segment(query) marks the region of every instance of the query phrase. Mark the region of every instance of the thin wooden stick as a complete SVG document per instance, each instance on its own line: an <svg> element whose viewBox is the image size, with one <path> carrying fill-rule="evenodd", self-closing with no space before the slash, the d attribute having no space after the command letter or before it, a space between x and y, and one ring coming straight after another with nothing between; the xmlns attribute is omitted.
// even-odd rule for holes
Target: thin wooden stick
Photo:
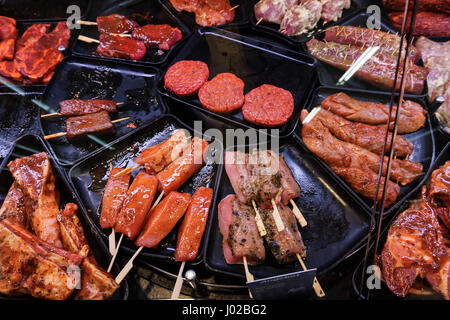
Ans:
<svg viewBox="0 0 450 320"><path fill-rule="evenodd" d="M89 43L100 43L100 41L96 39L91 38L81 35L79 35L78 38L78 40Z"/></svg>
<svg viewBox="0 0 450 320"><path fill-rule="evenodd" d="M153 205L150 210L151 210L157 206L161 200L164 195L164 191L163 190Z"/></svg>
<svg viewBox="0 0 450 320"><path fill-rule="evenodd" d="M116 33L110 33L110 35L117 36L126 37L130 37L130 39L132 35L130 34Z"/></svg>
<svg viewBox="0 0 450 320"><path fill-rule="evenodd" d="M77 20L76 23L76 24L85 25L97 25L97 23L96 22L86 21L81 20Z"/></svg>
<svg viewBox="0 0 450 320"><path fill-rule="evenodd" d="M184 260L181 264L177 277L173 291L172 290L171 300L178 300L181 290L183 283L184 278L183 280L182 274L184 269L185 263L185 261Z"/></svg>
<svg viewBox="0 0 450 320"><path fill-rule="evenodd" d="M297 206L295 202L291 199L290 200L291 205L292 203L293 208L292 210L297 219L301 226L301 227L305 227L307 226L307 222L303 215L301 211Z"/></svg>
<svg viewBox="0 0 450 320"><path fill-rule="evenodd" d="M325 294L321 286L316 277L314 277L313 286L313 288L317 296L320 298L325 296ZM297 257L304 271L308 270L301 256L297 253Z"/></svg>
<svg viewBox="0 0 450 320"><path fill-rule="evenodd" d="M231 11L239 7L240 5L239 4L235 6L227 10L230 11ZM222 10L218 13L221 13L225 11L226 10Z"/></svg>
<svg viewBox="0 0 450 320"><path fill-rule="evenodd" d="M250 272L249 270L246 256L244 256L243 259L245 273L246 277L246 281L249 282L250 282L254 281L254 277ZM249 291L249 295L252 300L253 298L253 297L250 290Z"/></svg>
<svg viewBox="0 0 450 320"><path fill-rule="evenodd" d="M59 132L61 133L57 133L45 136L44 139L47 140L59 137L65 136L68 133L64 132ZM130 117L125 117L127 118L123 118L111 121L113 124L116 123L130 119Z"/></svg>
<svg viewBox="0 0 450 320"><path fill-rule="evenodd" d="M259 212L256 206L256 204L254 200L252 200L252 204L256 214L255 215L255 219L258 229L260 236L263 237L267 234Z"/></svg>
<svg viewBox="0 0 450 320"><path fill-rule="evenodd" d="M259 25L263 20L263 18L260 18L256 23L256 25Z"/></svg>
<svg viewBox="0 0 450 320"><path fill-rule="evenodd" d="M129 173L141 167L143 165L136 165L138 166L127 168L126 168L115 174L113 177L119 177Z"/></svg>
<svg viewBox="0 0 450 320"><path fill-rule="evenodd" d="M284 224L281 218L276 204L273 198L271 201L273 208L272 216L273 216L275 223L279 232L283 231L285 228Z"/></svg>
<svg viewBox="0 0 450 320"><path fill-rule="evenodd" d="M120 248L121 243L123 239L124 234L122 233L120 238L118 242L113 256L110 262L110 264L107 270L107 272L111 272L110 271L117 256L118 252Z"/></svg>
<svg viewBox="0 0 450 320"><path fill-rule="evenodd" d="M60 113L49 113L51 114L47 114L41 115L41 117L42 119L61 116L63 115Z"/></svg>

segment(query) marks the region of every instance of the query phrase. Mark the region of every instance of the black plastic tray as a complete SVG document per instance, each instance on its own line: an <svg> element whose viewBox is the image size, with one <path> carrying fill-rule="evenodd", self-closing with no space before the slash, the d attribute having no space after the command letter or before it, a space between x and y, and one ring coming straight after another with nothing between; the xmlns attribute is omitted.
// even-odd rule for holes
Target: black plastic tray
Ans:
<svg viewBox="0 0 450 320"><path fill-rule="evenodd" d="M284 158L294 177L301 189L301 196L294 200L304 215L308 225L304 228L298 227L307 248L307 256L304 262L308 268L317 268L319 273L324 273L339 263L363 243L369 231L370 219L369 212L363 208L362 203L345 189L342 184L327 172L298 141L290 137L280 140L280 153ZM222 247L222 236L220 232L218 221L218 204L225 197L234 192L225 170L222 175L217 197L212 212L212 219L206 240L208 244L204 260L206 267L211 271L241 278L245 277L243 265L228 265L224 259ZM302 270L298 262L282 265L276 262L269 250L266 250L266 259L263 264L256 266L250 266L250 272L257 278L264 278ZM247 146L246 152L250 152L255 146Z"/></svg>
<svg viewBox="0 0 450 320"><path fill-rule="evenodd" d="M0 162L6 157L15 140L21 136L28 133L39 133L38 118L39 111L37 106L30 101L34 99L40 100L40 93L25 93L24 96L5 90L0 90Z"/></svg>
<svg viewBox="0 0 450 320"><path fill-rule="evenodd" d="M143 59L139 61L119 58L110 58L101 56L96 53L98 43L87 43L77 39L72 48L72 53L83 56L94 57L108 60L149 65L157 65L165 63L169 56L177 50L191 33L189 29L170 11L166 7L155 0L150 1L139 0L135 1L129 1L122 3L117 3L100 12L96 12L96 16L90 15L90 20L95 21L97 16L102 16L117 13L127 16L134 20L141 26L148 24L168 24L173 27L177 27L181 30L183 38L169 50L160 52L158 49L147 49L147 53ZM90 26L82 25L80 34L95 39L99 40L99 33L96 25Z"/></svg>
<svg viewBox="0 0 450 320"><path fill-rule="evenodd" d="M230 5L233 7L239 5L235 10L235 16L234 20L230 23L225 25L219 27L238 26L244 26L248 25L250 17L251 11L250 13L251 8L250 4L248 0L230 0ZM195 13L190 13L185 11L179 12L173 7L169 0L157 0L161 3L167 6L170 10L173 13L180 17L180 18L191 30L195 30L201 27L195 21Z"/></svg>
<svg viewBox="0 0 450 320"><path fill-rule="evenodd" d="M53 78L44 92L42 102L54 110L53 112L59 112L58 103L62 100L75 98L84 99L109 99L119 102L126 102L119 107L119 112L111 117L117 119L131 116L129 120L114 124L116 131L115 135L103 136L99 137L104 145L134 130L126 127L131 122L138 126L154 120L166 112L166 105L158 94L156 88L159 75L159 71L153 67L132 65L109 61L75 57L71 56L65 59L58 67ZM65 137L47 140L55 154L60 165L70 166L83 157L95 150L100 148L101 144L92 140L88 140L73 144L69 143ZM65 131L66 118L61 117L41 119L41 128L44 135Z"/></svg>
<svg viewBox="0 0 450 320"><path fill-rule="evenodd" d="M19 21L26 21L30 22L35 21L60 21L65 20L70 16L66 11L69 6L74 5L78 6L80 9L80 18L84 18L88 13L91 6L91 0L2 0L0 8L0 15L11 17ZM41 9L45 8L45 10Z"/></svg>
<svg viewBox="0 0 450 320"><path fill-rule="evenodd" d="M84 205L83 209L87 214L91 222L95 227L98 234L107 240L111 229L105 230L100 227L99 220L103 191L109 176L109 164L112 163L113 167L133 167L137 165L132 161L142 150L150 146L161 142L169 137L174 130L182 128L186 129L193 135L202 133L196 132L178 119L169 114L143 127L113 143L110 148L103 148L91 156L78 163L70 169L69 176L72 183ZM205 164L201 170L187 181L178 191L193 194L198 187L203 186L217 190L217 184L220 178L222 168L222 164ZM176 247L178 224L160 244L157 248L145 248L139 255L140 259L151 261L155 259L171 262L175 262L173 255ZM139 248L125 236L118 254L132 254ZM204 241L197 258L191 263L198 263L203 255ZM219 141L220 147L216 152L222 152L223 147ZM132 177L136 177L139 170L135 170ZM212 219L208 218L207 228ZM213 145L208 152L211 154Z"/></svg>
<svg viewBox="0 0 450 320"><path fill-rule="evenodd" d="M323 62L318 61L317 65L319 81L322 86L344 88L351 88L375 91L385 91L369 83L354 77L350 78L347 82L340 86L336 85L338 81L345 72ZM361 12L346 19L342 21L339 25L343 26L346 25L366 27L366 23L370 15L365 12ZM389 22L382 17L380 21L380 30L389 33L395 34L398 31L391 27ZM317 34L315 38L322 40L324 36L324 32L322 32ZM426 83L425 80L424 92L415 96L425 96L427 92ZM305 42L302 45L304 52L308 52Z"/></svg>
<svg viewBox="0 0 450 320"><path fill-rule="evenodd" d="M389 14L382 2L383 1L378 1L377 6L378 4L381 8L382 17L386 20L386 24L393 30L394 30L400 34L401 30L394 26L390 19ZM450 36L425 36L429 39L439 42L445 42L450 40ZM408 7L411 9L412 7L413 6ZM416 39L418 38L417 36Z"/></svg>
<svg viewBox="0 0 450 320"><path fill-rule="evenodd" d="M296 36L288 36L283 34L279 32L279 25L274 24L263 21L258 24L256 23L258 22L255 16L254 9L254 5L260 0L250 0L251 6L251 17L250 21L251 27L255 29L266 33L282 41L297 45L306 42L311 39L314 35L331 26L340 24L340 22L355 14L359 12L360 8L359 4L354 1L351 1L351 6L349 9L345 9L341 17L338 21L325 23L321 19L315 28L304 34Z"/></svg>
<svg viewBox="0 0 450 320"><path fill-rule="evenodd" d="M271 84L290 91L294 98L294 111L289 121L282 126L278 127L280 136L287 136L292 133L299 120L299 113L307 101L316 83L315 60L302 54L275 46L261 41L256 41L247 37L216 28L206 27L199 30L193 34L180 53L170 62L170 66L179 60L201 60L208 65L210 72L210 79L222 72L232 72L245 82L244 94L263 84ZM159 91L168 98L182 102L188 106L199 109L213 116L242 127L259 129L268 128L256 125L245 120L240 109L230 114L225 115L212 112L202 107L197 95L181 99L164 88L164 75L162 75L158 87Z"/></svg>
<svg viewBox="0 0 450 320"><path fill-rule="evenodd" d="M423 172L422 176L406 186L400 186L400 193L395 203L384 212L385 217L396 211L402 203L424 183L425 179L430 172L435 155L435 141L433 129L429 115L427 115L427 119L424 127L417 131L409 134L401 135L414 144L414 150L408 159L414 161L422 163L423 167ZM323 87L319 87L315 92L307 110L310 111L317 106L328 96L335 93L343 92L356 99L363 101L369 101L388 105L390 100L391 95L387 93L350 89L340 89ZM427 110L427 105L423 100L411 95L405 95L405 99L414 101L420 104ZM373 201L357 195L365 204L365 208L369 210L373 205ZM324 165L337 179L342 180L318 157L313 155L316 159ZM296 135L303 145L301 137L301 123L296 130ZM349 186L349 192L356 194Z"/></svg>
<svg viewBox="0 0 450 320"><path fill-rule="evenodd" d="M6 79L13 85L17 87L20 90L31 92L42 91L46 88L47 84L38 83L36 84L27 84L15 81L9 78L3 77ZM16 25L18 32L20 38L25 31L31 26L35 24L50 24L50 30L53 30L57 23L58 22L47 21L31 22L21 21L23 22L18 21ZM65 57L70 56L70 49L79 31L75 30L71 30L71 39L70 37L68 48L62 52ZM8 87L1 82L0 82L0 89Z"/></svg>
<svg viewBox="0 0 450 320"><path fill-rule="evenodd" d="M34 135L25 135L15 141L14 145L7 156L1 164L0 179L2 183L0 187L0 201L2 204L14 180L10 172L6 166L9 162L17 158L22 157L41 152L47 152L49 155L53 171L56 177L57 183L57 188L60 193L60 205L62 210L67 202L74 202L80 207L80 203L74 193L68 182L65 174L58 165L53 157L52 158L48 148L42 138ZM109 265L110 257L107 247L101 238L94 231L94 227L87 217L80 208L78 215L83 226L85 236L88 240L91 249L99 265L106 269ZM115 300L120 299L124 300L128 298L129 290L127 281L125 278L121 283L119 288L111 298ZM24 297L20 298L14 297L10 297L0 294L0 299L30 299L30 297ZM121 271L115 263L112 269L112 274L117 274Z"/></svg>
<svg viewBox="0 0 450 320"><path fill-rule="evenodd" d="M400 300L404 299L411 300L439 300L443 299L439 293L435 292L431 295L423 295L409 294L404 298L400 298L396 296L389 290L384 281L381 281L382 287L378 290L372 290L370 294L370 299L379 300L390 300L395 299ZM378 248L380 253L384 246L390 226L394 223L398 215L409 207L409 203L419 198L420 196L420 191L418 191L409 198L409 201L406 201L398 212L389 222L382 226ZM352 285L355 295L361 298L365 298L365 293L360 292L360 287L361 273L363 266L363 261L361 261L356 268L352 277ZM437 157L426 179L428 179L433 171L437 169L450 159L450 143L448 143ZM375 239L373 239L370 247L368 265L372 264L369 257L373 257L374 246L375 244Z"/></svg>

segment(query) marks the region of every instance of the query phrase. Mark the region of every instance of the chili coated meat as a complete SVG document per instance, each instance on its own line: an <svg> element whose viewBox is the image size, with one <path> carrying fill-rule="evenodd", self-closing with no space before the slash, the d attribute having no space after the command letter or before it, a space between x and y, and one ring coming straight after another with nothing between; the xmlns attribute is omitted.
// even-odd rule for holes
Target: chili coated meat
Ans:
<svg viewBox="0 0 450 320"><path fill-rule="evenodd" d="M244 118L248 121L259 125L271 127L280 126L286 123L292 114L294 109L294 100L292 94L288 91L272 85L265 84L252 90L245 95L245 101L242 110Z"/></svg>
<svg viewBox="0 0 450 320"><path fill-rule="evenodd" d="M164 78L165 87L170 91L179 96L188 96L196 94L209 78L209 68L203 61L182 60L171 66L167 71Z"/></svg>
<svg viewBox="0 0 450 320"><path fill-rule="evenodd" d="M206 82L199 91L199 99L203 107L209 110L220 113L229 113L241 108L244 102L244 87L245 85L243 81L232 73L221 73L216 76L210 81Z"/></svg>

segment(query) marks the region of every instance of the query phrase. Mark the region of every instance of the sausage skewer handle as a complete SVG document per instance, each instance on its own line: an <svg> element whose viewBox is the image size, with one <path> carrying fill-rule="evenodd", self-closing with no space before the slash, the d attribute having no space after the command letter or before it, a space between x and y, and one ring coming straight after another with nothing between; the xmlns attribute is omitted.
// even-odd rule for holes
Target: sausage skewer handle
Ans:
<svg viewBox="0 0 450 320"><path fill-rule="evenodd" d="M315 292L316 295L320 298L325 296L325 294L321 286L316 277L314 277L313 284L313 288ZM304 271L308 270L301 256L297 253L297 258L299 261Z"/></svg>
<svg viewBox="0 0 450 320"><path fill-rule="evenodd" d="M184 260L181 264L177 277L173 291L170 300L178 300L180 294L184 279L183 280L182 274L184 269L185 263L185 261Z"/></svg>
<svg viewBox="0 0 450 320"><path fill-rule="evenodd" d="M272 216L273 216L275 223L279 232L283 231L285 228L284 224L281 218L276 204L273 198L271 201L273 208Z"/></svg>
<svg viewBox="0 0 450 320"><path fill-rule="evenodd" d="M64 116L60 113L54 112L56 113L52 113L46 114L41 115L41 119L43 119L57 117ZM123 104L124 104L124 102L123 102L116 103L117 106Z"/></svg>
<svg viewBox="0 0 450 320"><path fill-rule="evenodd" d="M81 20L77 20L76 23L76 24L85 25L97 25L97 23L95 22Z"/></svg>
<svg viewBox="0 0 450 320"><path fill-rule="evenodd" d="M302 213L296 204L291 198L290 201L291 205L292 203L293 208L293 212L301 226L301 227L305 227L307 226L307 222Z"/></svg>
<svg viewBox="0 0 450 320"><path fill-rule="evenodd" d="M118 242L111 260L109 266L107 270L107 272L110 272L112 268L114 262L117 256L118 252L120 248L121 243L123 239L123 234L121 234L121 236Z"/></svg>
<svg viewBox="0 0 450 320"><path fill-rule="evenodd" d="M254 281L254 277L253 274L251 274L249 270L246 256L243 257L244 268L246 276L246 280L247 282L251 282ZM253 298L253 297L249 289L249 295L252 300Z"/></svg>
<svg viewBox="0 0 450 320"><path fill-rule="evenodd" d="M122 283L121 282L126 276L133 267L133 262L134 260L138 255L144 247L140 246L138 249L125 266L120 272L115 279L116 283L118 284Z"/></svg>
<svg viewBox="0 0 450 320"><path fill-rule="evenodd" d="M259 233L261 237L264 237L267 233L266 231L259 212L256 206L256 204L254 200L252 200L252 204L256 214L255 216L255 220L258 228Z"/></svg>
<svg viewBox="0 0 450 320"><path fill-rule="evenodd" d="M112 228L111 233L108 238L109 251L111 255L114 255L116 250L115 237L115 232L114 228Z"/></svg>

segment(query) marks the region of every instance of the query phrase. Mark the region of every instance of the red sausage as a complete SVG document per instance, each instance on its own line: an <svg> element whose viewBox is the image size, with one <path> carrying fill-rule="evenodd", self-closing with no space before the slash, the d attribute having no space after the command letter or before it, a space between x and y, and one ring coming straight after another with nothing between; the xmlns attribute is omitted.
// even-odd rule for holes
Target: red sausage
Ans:
<svg viewBox="0 0 450 320"><path fill-rule="evenodd" d="M168 194L151 212L144 228L140 235L136 241L136 246L144 246L149 248L156 247L167 235L175 226L179 219L183 216L191 201L191 196L186 193L181 193L174 191Z"/></svg>
<svg viewBox="0 0 450 320"><path fill-rule="evenodd" d="M177 245L175 253L175 261L192 261L197 257L203 234L205 229L213 195L213 190L205 187L199 187L194 194L192 200L178 232Z"/></svg>
<svg viewBox="0 0 450 320"><path fill-rule="evenodd" d="M156 176L159 181L161 189L167 194L172 191L176 190L181 186L193 175L200 170L204 163L203 155L209 144L204 140L197 137L194 137L191 142L190 146L181 157L174 161Z"/></svg>
<svg viewBox="0 0 450 320"><path fill-rule="evenodd" d="M117 216L121 208L126 197L130 179L131 177L131 173L117 177L113 176L122 170L122 168L113 168L110 173L105 189L103 196L102 203L101 211L100 222L101 227L105 229L110 228L115 226L117 220Z"/></svg>
<svg viewBox="0 0 450 320"><path fill-rule="evenodd" d="M146 217L150 209L156 194L158 183L156 177L148 174L143 170L141 170L134 180L129 189L122 208L119 214L115 229L117 232L122 233L132 240L138 235Z"/></svg>

